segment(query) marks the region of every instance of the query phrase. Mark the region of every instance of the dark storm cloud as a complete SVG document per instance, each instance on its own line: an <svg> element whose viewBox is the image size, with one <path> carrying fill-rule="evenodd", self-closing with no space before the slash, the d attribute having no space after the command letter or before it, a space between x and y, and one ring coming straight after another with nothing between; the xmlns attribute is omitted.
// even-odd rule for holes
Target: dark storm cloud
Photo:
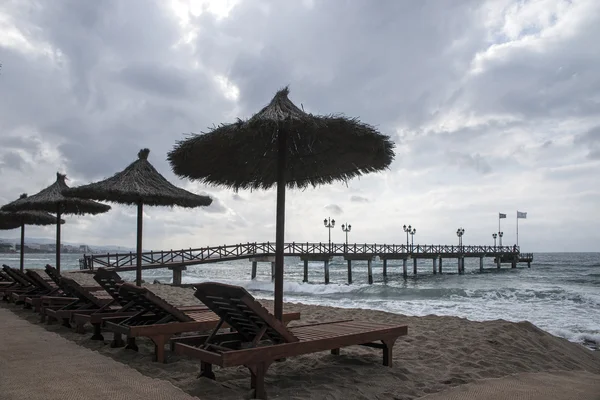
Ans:
<svg viewBox="0 0 600 400"><path fill-rule="evenodd" d="M352 202L359 203L365 203L369 202L369 199L365 197L356 195L352 195L350 198L351 203Z"/></svg>
<svg viewBox="0 0 600 400"><path fill-rule="evenodd" d="M585 146L589 150L588 154L588 158L594 160L600 159L600 126L597 126L580 135L575 138L575 143L581 145Z"/></svg>
<svg viewBox="0 0 600 400"><path fill-rule="evenodd" d="M343 212L342 208L339 205L335 204L329 204L324 207L325 209L334 215L341 215Z"/></svg>
<svg viewBox="0 0 600 400"><path fill-rule="evenodd" d="M479 173L483 174L487 174L491 172L492 168L486 159L485 159L479 154L466 154L458 152L448 152L447 155L449 163L457 165L461 168L467 169L471 169Z"/></svg>
<svg viewBox="0 0 600 400"><path fill-rule="evenodd" d="M226 18L218 19L208 11L183 23L172 12L169 2L158 0L53 1L27 0L0 3L0 20L8 27L0 32L0 159L2 198L23 190L33 193L52 182L56 169L66 173L78 184L111 176L134 160L140 147L151 148L150 161L168 180L181 187L189 183L173 176L165 154L187 133L206 131L205 127L249 116L267 103L276 90L289 83L293 102L313 113L343 113L371 124L397 141L397 156L389 171L348 182L353 193L386 193L369 200L377 205L355 222L374 232L384 231L369 221L390 217L391 209L404 214L418 208L421 219L467 218L456 211L465 190L482 209L489 205L489 190L479 187L492 174L496 185L518 182L529 187L527 193L513 192L499 193L492 201L521 201L536 205L538 215L553 215L557 221L570 218L555 206L552 193L573 193L598 184L595 161L600 155L598 108L600 53L591 51L600 30L598 3L549 0L547 9L565 11L552 17L554 26L546 27L538 20L534 2L461 0L443 1L346 1L285 2L270 0L240 2ZM210 190L214 205L193 213L157 209L150 212L155 218L148 239L162 245L184 241L272 240L273 192L245 194L194 185L193 191ZM290 228L310 239L321 231L307 223L306 210L323 210L338 215L345 200L355 206L367 197L340 192L341 184L320 188L299 217L290 202ZM94 219L102 228L99 234L86 229L85 219L71 227L71 233L101 240L133 239L134 213L113 213ZM573 208L596 211L590 197L573 197ZM238 90L227 98L220 85L225 81ZM574 224L574 228L594 238L594 231ZM427 193L439 190L434 204ZM506 29L514 26L520 34L512 35Z"/></svg>
<svg viewBox="0 0 600 400"><path fill-rule="evenodd" d="M228 75L240 89L240 103L248 115L269 100L269 95L282 85L291 84L292 96L302 102L308 110L320 113L341 112L360 117L386 130L390 129L392 122L400 120L413 126L428 118L449 95L446 82L459 77L470 60L471 52L464 50L482 45L483 41L472 31L476 1L450 2L425 1L415 2L384 2L375 7L368 1L346 2L342 8L334 2L316 2L313 8L307 8L298 2L268 2L269 12L251 2L244 2L234 9L230 18L219 23L218 30L204 29L199 36L197 50L201 59L212 58L221 69L230 70ZM464 41L460 46L448 47L459 38ZM455 61L451 67L447 61L451 58ZM336 20L336 29L330 24ZM220 57L214 57L218 48ZM413 68L417 61L420 68Z"/></svg>
<svg viewBox="0 0 600 400"><path fill-rule="evenodd" d="M12 169L19 170L23 171L27 163L19 153L14 151L12 152L8 152L4 154L0 161L0 166L4 166Z"/></svg>

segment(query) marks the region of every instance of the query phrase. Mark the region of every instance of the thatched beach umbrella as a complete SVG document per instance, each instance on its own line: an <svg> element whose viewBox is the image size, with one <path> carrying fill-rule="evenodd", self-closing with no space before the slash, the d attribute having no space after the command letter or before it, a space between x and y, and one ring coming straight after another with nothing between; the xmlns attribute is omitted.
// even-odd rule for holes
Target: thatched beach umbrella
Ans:
<svg viewBox="0 0 600 400"><path fill-rule="evenodd" d="M328 183L338 180L344 181L363 174L386 169L394 158L393 143L388 137L381 134L373 127L357 120L339 115L318 116L306 113L288 99L289 90L285 88L277 93L269 104L248 120L222 125L205 134L194 136L178 143L168 156L174 172L178 175L199 180L203 183L221 185L237 189L268 189L276 184L277 190L275 297L275 316L281 320L283 312L283 283L284 263L283 254L285 211L285 187L300 188Z"/></svg>
<svg viewBox="0 0 600 400"><path fill-rule="evenodd" d="M51 214L41 211L22 211L14 212L0 211L0 229L5 230L14 229L20 227L21 229L20 266L20 270L24 271L24 253L25 225L52 225L57 223L57 218ZM21 194L20 199L26 198L27 194ZM60 224L64 224L65 220L60 220Z"/></svg>
<svg viewBox="0 0 600 400"><path fill-rule="evenodd" d="M92 201L66 197L61 193L69 187L65 184L66 175L58 173L56 182L34 195L16 200L2 207L0 210L5 211L44 211L56 214L57 222L61 220L61 216L67 214L74 214L78 215L103 213L110 210L110 206ZM56 223L56 268L60 273L61 235L61 223Z"/></svg>
<svg viewBox="0 0 600 400"><path fill-rule="evenodd" d="M175 206L190 207L207 206L212 203L212 199L207 196L197 195L175 186L166 180L147 160L149 153L149 149L141 149L138 154L138 159L122 171L107 179L102 181L66 190L65 195L137 206L137 255L136 284L141 287L142 271L141 266L143 205L158 206Z"/></svg>

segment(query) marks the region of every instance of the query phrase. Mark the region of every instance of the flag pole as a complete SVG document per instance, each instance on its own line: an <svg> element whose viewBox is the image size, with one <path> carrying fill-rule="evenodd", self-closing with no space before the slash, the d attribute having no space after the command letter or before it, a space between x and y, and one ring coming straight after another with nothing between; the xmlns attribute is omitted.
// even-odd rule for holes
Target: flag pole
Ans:
<svg viewBox="0 0 600 400"><path fill-rule="evenodd" d="M518 221L519 217L518 212L517 210L517 216L516 220L517 218L516 225L516 242L517 246L519 245L519 241L518 228Z"/></svg>

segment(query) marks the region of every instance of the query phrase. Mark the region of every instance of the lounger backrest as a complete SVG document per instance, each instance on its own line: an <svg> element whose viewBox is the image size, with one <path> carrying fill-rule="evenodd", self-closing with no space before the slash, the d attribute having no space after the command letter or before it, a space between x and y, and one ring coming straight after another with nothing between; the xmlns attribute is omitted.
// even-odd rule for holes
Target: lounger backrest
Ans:
<svg viewBox="0 0 600 400"><path fill-rule="evenodd" d="M299 340L287 329L285 325L271 314L242 287L211 282L207 282L196 285L195 296L211 310L237 331L246 341L253 341L258 334L264 330L262 340L268 339L275 343L286 343L295 342Z"/></svg>
<svg viewBox="0 0 600 400"><path fill-rule="evenodd" d="M30 279L24 274L19 270L15 269L12 268L7 265L3 265L3 268L6 274L10 276L14 281L18 283L22 286L28 287L33 285Z"/></svg>
<svg viewBox="0 0 600 400"><path fill-rule="evenodd" d="M121 295L119 295L119 289L120 285L124 282L118 274L114 271L110 271L103 268L98 268L95 273L93 279L107 292L122 306L126 305L127 303Z"/></svg>
<svg viewBox="0 0 600 400"><path fill-rule="evenodd" d="M60 280L61 276L57 269L56 268L46 264L45 271L47 274L51 279L53 281L58 285L60 285Z"/></svg>
<svg viewBox="0 0 600 400"><path fill-rule="evenodd" d="M56 289L51 285L39 275L37 271L29 269L27 269L25 273L35 284L38 288L50 291Z"/></svg>
<svg viewBox="0 0 600 400"><path fill-rule="evenodd" d="M14 282L14 280L8 276L5 272L1 271L0 272L0 279L1 281L10 282Z"/></svg>
<svg viewBox="0 0 600 400"><path fill-rule="evenodd" d="M89 291L81 286L78 282L70 278L65 277L61 277L60 283L60 287L65 289L71 293L76 297L82 301L88 303L92 304L100 308L104 306L106 302L100 299Z"/></svg>
<svg viewBox="0 0 600 400"><path fill-rule="evenodd" d="M126 283L123 283L119 289L119 294L128 302L132 301L139 307L155 315L157 320L162 320L169 316L173 319L182 322L191 322L193 319L180 310L154 294L145 288Z"/></svg>

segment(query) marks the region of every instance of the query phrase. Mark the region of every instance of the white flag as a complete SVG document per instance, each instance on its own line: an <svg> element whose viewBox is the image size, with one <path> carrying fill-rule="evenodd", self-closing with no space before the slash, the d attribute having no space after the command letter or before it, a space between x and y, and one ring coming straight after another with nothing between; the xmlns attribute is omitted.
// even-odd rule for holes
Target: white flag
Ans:
<svg viewBox="0 0 600 400"><path fill-rule="evenodd" d="M526 219L527 217L527 212L523 212L517 211L517 218L519 218Z"/></svg>
<svg viewBox="0 0 600 400"><path fill-rule="evenodd" d="M499 214L499 219L506 218L507 218L506 214L500 213Z"/></svg>

